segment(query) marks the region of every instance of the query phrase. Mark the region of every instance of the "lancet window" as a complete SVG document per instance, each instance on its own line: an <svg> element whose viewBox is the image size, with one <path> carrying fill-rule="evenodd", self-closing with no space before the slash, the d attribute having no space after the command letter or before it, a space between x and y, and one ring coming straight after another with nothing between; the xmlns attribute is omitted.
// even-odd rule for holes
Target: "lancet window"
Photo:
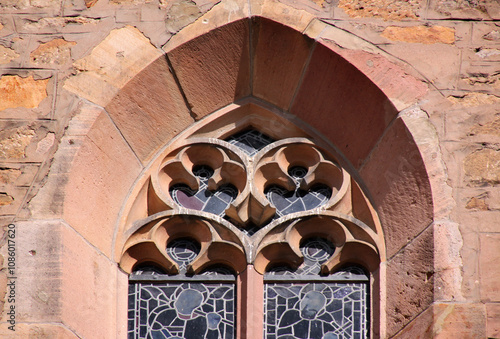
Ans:
<svg viewBox="0 0 500 339"><path fill-rule="evenodd" d="M237 311L242 295L236 282L250 265L263 276L263 295L251 298L262 298L262 336L269 339L314 338L367 338L370 334L371 304L371 272L376 270L381 259L382 236L376 214L358 184L326 147L320 147L303 135L282 137L265 133L250 125L231 134L214 138L193 136L168 148L152 168L133 205L132 221L122 254L121 267L130 274L129 297L129 338L235 338L238 326L248 326L249 320Z"/></svg>

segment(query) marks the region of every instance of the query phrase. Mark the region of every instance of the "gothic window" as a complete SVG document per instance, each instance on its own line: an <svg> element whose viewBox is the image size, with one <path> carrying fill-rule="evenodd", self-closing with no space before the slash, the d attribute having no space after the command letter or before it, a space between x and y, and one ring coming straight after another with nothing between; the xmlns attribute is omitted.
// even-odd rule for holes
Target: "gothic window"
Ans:
<svg viewBox="0 0 500 339"><path fill-rule="evenodd" d="M129 280L129 338L233 338L239 332L260 322L248 318L238 307L245 295L241 290L242 273L251 267L263 277L247 284L263 284L263 295L250 297L260 299L261 329L262 336L269 339L314 338L366 338L370 336L371 300L371 279L381 260L382 236L376 214L357 183L338 161L338 153L324 145L320 147L303 133L283 135L256 123L256 127L250 124L235 131L208 137L203 133L194 133L167 148L147 173L144 183L136 195L128 216L130 225L120 264L125 271L131 272Z"/></svg>

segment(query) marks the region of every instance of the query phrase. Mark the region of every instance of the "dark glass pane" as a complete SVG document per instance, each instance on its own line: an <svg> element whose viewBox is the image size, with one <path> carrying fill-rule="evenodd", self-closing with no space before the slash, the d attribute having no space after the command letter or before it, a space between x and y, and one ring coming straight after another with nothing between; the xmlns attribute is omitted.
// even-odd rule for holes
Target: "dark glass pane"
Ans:
<svg viewBox="0 0 500 339"><path fill-rule="evenodd" d="M261 149L275 141L270 137L259 132L255 130L247 130L242 132L241 132L227 138L226 141L238 147L250 156L252 156L257 153Z"/></svg>

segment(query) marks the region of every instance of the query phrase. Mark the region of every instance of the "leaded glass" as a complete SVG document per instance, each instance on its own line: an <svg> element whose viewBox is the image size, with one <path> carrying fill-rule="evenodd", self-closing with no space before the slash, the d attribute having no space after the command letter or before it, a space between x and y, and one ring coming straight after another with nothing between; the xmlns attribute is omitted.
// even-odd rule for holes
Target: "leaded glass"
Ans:
<svg viewBox="0 0 500 339"><path fill-rule="evenodd" d="M167 254L178 264L181 271L185 271L187 265L193 261L196 257L200 251L200 245L196 242L190 239L186 238L179 238L181 239L176 239L170 242L167 247Z"/></svg>
<svg viewBox="0 0 500 339"><path fill-rule="evenodd" d="M233 283L169 282L160 283L137 282L129 284L129 330L128 335L129 339L148 338L146 339L168 338L203 339L234 338L235 332L235 291Z"/></svg>
<svg viewBox="0 0 500 339"><path fill-rule="evenodd" d="M332 243L322 238L309 238L301 244L301 251L304 257L304 262L296 271L286 267L276 267L266 274L265 297L265 339L295 339L314 338L330 339L367 338L368 296L368 277L362 268L352 266L326 277L319 276L321 265L329 259L334 253L334 247Z"/></svg>
<svg viewBox="0 0 500 339"><path fill-rule="evenodd" d="M294 181L296 187L294 191L289 191L277 185L271 185L267 187L265 193L267 198L276 208L276 218L289 214L313 209L326 203L330 198L332 194L332 189L323 184L317 184L313 186L307 191L300 188L301 179L306 176L308 171L305 167L299 166L294 166L288 169L288 173Z"/></svg>
<svg viewBox="0 0 500 339"><path fill-rule="evenodd" d="M194 191L185 184L179 184L173 185L170 189L170 194L174 201L180 205L188 208L207 212L221 216L224 216L226 210L229 205L236 197L239 191L232 184L223 185L214 192L208 190L208 181L215 171L210 167L206 165L198 165L193 168L192 172L199 180L200 183L198 191Z"/></svg>
<svg viewBox="0 0 500 339"><path fill-rule="evenodd" d="M367 283L358 283L317 282L313 283L266 283L265 290L265 321L266 327L265 338L270 339L327 339L366 338L367 292Z"/></svg>
<svg viewBox="0 0 500 339"><path fill-rule="evenodd" d="M254 155L261 149L275 141L268 136L258 131L254 130L246 130L229 137L226 141L238 147L250 156Z"/></svg>

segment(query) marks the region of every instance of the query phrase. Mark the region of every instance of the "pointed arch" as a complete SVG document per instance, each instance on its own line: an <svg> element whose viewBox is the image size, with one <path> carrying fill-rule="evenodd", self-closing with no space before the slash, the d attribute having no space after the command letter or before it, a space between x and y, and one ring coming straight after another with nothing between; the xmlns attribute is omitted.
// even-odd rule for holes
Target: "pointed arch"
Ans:
<svg viewBox="0 0 500 339"><path fill-rule="evenodd" d="M253 114L258 117L251 123L273 136L279 126L281 137L310 137L320 150L328 150L355 180L351 183L352 195L360 201L368 201L379 216L385 245L378 249L385 253L376 281L383 281L385 274L394 285L385 296L381 294L378 309L386 309L388 320L386 326L383 315L373 321L374 335L392 335L431 304L433 299L433 258L434 248L432 224L437 210L445 216L444 207L433 207L433 197L443 186L441 164L432 161L435 149L423 147L420 140L415 141L417 122L414 115L400 114L401 109L412 105L425 90L417 75L385 55L376 54L376 50L345 48L345 34L316 21L299 31L279 22L262 17L244 17L223 25L217 25L180 43L173 42L165 47L165 54L153 52L139 65L130 66L127 80L116 83L113 91L103 91L98 99L74 88L85 88L85 77L75 77L74 85L66 88L97 105L81 104L80 113L73 120L73 128L85 120L86 130L71 129L63 141L78 140L65 188L76 193L64 202L63 218L92 245L114 262L119 262L126 240L135 230L134 221L148 217L140 213L148 206L138 196L148 197L147 177L150 170L157 165L165 151L174 145L182 147L187 135L222 138L239 129L244 130L247 117ZM412 285L412 293L424 296L422 304L416 305L400 299L408 284ZM367 219L372 212L367 206L355 206L361 219ZM102 207L88 202L93 197L106 200ZM330 35L313 34L319 28ZM428 174L429 166L434 166L432 179ZM166 206L159 202L154 208L160 210ZM265 122L270 116L275 123L271 125ZM59 153L63 157L68 150L61 149ZM101 82L108 84L113 81L105 78ZM108 159L118 155L119 162Z"/></svg>

